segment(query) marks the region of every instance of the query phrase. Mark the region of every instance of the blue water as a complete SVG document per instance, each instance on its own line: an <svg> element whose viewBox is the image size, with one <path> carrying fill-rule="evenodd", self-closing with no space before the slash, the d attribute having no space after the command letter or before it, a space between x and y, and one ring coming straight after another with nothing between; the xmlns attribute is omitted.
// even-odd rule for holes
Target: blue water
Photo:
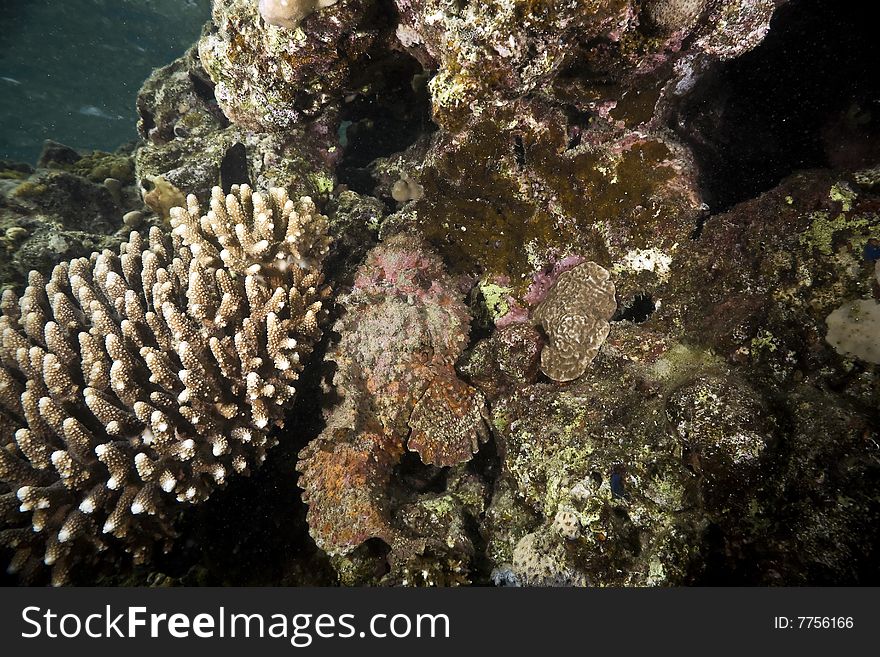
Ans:
<svg viewBox="0 0 880 657"><path fill-rule="evenodd" d="M0 0L0 158L34 163L44 139L53 139L77 148L111 150L136 137L135 99L140 86L153 69L169 63L194 43L210 14L210 0Z"/></svg>

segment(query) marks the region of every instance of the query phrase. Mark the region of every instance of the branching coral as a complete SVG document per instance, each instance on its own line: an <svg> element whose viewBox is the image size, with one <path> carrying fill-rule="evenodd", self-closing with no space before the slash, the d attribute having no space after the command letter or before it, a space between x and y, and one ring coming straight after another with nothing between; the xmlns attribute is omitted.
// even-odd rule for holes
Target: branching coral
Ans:
<svg viewBox="0 0 880 657"><path fill-rule="evenodd" d="M607 270L592 262L587 262L561 274L552 288L533 314L533 319L541 324L550 341L541 354L541 367L543 372L552 379L563 382L578 378L597 355L610 330L608 321L617 308L614 285Z"/></svg>
<svg viewBox="0 0 880 657"><path fill-rule="evenodd" d="M345 554L370 538L379 538L393 546L410 538L393 522L389 486L393 469L399 463L407 448L418 453L424 463L448 466L469 460L487 434L483 419L484 401L481 393L457 378L453 366L466 344L470 318L460 296L440 260L420 239L404 235L393 238L371 251L357 275L353 291L340 300L345 313L335 327L342 339L328 356L338 367L334 382L344 400L331 412L325 431L303 451L299 465L310 530L319 546L332 555Z"/></svg>
<svg viewBox="0 0 880 657"><path fill-rule="evenodd" d="M116 255L109 251L57 265L48 281L34 271L21 300L7 290L2 299L0 366L0 486L4 526L0 542L16 550L10 567L28 578L44 563L52 567L52 582L64 584L74 566L108 552L125 551L142 562L157 542L168 543L173 536L172 519L179 502L200 503L230 476L261 464L275 440L268 433L273 425L281 425L299 373L321 333L318 324L329 289L322 285L321 263L329 249L328 223L306 196L295 203L279 188L263 196L242 185L225 198L220 188L214 188L209 211L203 216L195 196L171 212L174 229L171 237L154 228L147 239L135 231Z"/></svg>

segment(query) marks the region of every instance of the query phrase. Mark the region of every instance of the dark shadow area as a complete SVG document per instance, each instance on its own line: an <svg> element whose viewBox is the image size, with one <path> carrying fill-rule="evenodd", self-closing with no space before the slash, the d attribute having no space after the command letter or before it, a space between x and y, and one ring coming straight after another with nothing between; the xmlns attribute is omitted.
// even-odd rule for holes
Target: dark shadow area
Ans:
<svg viewBox="0 0 880 657"><path fill-rule="evenodd" d="M246 147L242 143L238 142L231 146L225 153L220 166L220 184L225 194L229 194L233 185L251 184L250 178L248 172L248 159Z"/></svg>
<svg viewBox="0 0 880 657"><path fill-rule="evenodd" d="M611 321L629 321L637 324L646 321L656 309L656 305L649 293L639 293L629 301L620 305Z"/></svg>
<svg viewBox="0 0 880 657"><path fill-rule="evenodd" d="M850 170L875 163L880 154L880 76L877 72L880 50L875 25L861 3L845 3L832 0L793 0L776 11L769 34L758 47L733 61L716 63L684 101L673 119L675 131L691 145L699 162L706 200L715 213L774 187L783 178L796 170L817 167L831 167Z"/></svg>
<svg viewBox="0 0 880 657"><path fill-rule="evenodd" d="M339 182L355 192L372 195L375 184L368 165L376 159L403 151L423 135L437 130L430 116L430 99L427 87L427 78L416 60L403 54L391 53L382 65L375 68L378 74L363 87L364 92L349 98L342 108L340 140L344 148L344 154L337 170Z"/></svg>
<svg viewBox="0 0 880 657"><path fill-rule="evenodd" d="M416 453L408 450L404 454L394 470L392 484L398 487L401 496L405 496L414 491L418 493L441 493L446 490L449 469L431 465L424 464Z"/></svg>

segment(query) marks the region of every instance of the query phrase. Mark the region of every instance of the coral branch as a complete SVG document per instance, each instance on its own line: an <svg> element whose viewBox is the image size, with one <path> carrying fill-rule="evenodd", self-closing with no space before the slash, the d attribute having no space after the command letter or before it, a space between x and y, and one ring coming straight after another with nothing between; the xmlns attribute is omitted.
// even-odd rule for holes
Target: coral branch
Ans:
<svg viewBox="0 0 880 657"><path fill-rule="evenodd" d="M179 502L201 503L230 476L260 465L276 440L268 432L283 423L285 409L296 393L294 385L320 333L318 324L329 289L322 285L321 263L329 249L328 223L307 197L294 202L279 188L264 196L241 185L226 196L216 187L204 216L194 195L187 198L187 208L172 209L172 236L154 228L146 238L134 231L117 255L108 251L58 265L48 281L34 271L20 300L7 290L0 319L0 413L4 418L0 462L0 483L18 497L19 507L3 504L4 529L0 542L17 550L11 565L27 578L36 573L41 562L52 567L52 583L63 584L76 564L124 550L138 561L148 558L156 542L168 545L173 537L172 519Z"/></svg>

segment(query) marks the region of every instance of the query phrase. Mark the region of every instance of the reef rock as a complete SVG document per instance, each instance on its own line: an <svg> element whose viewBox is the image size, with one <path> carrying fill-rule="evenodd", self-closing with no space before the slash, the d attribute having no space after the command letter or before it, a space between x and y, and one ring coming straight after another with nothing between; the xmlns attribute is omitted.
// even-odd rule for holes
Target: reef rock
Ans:
<svg viewBox="0 0 880 657"><path fill-rule="evenodd" d="M333 167L336 160L336 137L333 118L290 128L282 133L254 132L230 123L221 110L215 97L216 88L202 66L194 48L170 65L155 70L139 92L137 104L139 116L138 129L143 142L135 157L137 180L148 192L151 188L150 180L159 177L178 190L185 189L206 200L215 184L228 191L233 184L250 184L261 188L286 187L292 195L306 195L316 198L327 195L335 186Z"/></svg>
<svg viewBox="0 0 880 657"><path fill-rule="evenodd" d="M329 104L341 98L351 75L380 36L385 20L367 0L347 0L313 14L295 29L292 17L281 27L267 23L261 18L258 3L251 0L218 0L212 4L212 27L201 39L198 49L202 64L214 83L217 100L229 120L241 127L257 131L282 131L318 115ZM292 1L290 7L304 4ZM261 3L264 11L269 3Z"/></svg>
<svg viewBox="0 0 880 657"><path fill-rule="evenodd" d="M138 211L144 206L134 183L134 169L132 157L127 153L80 152L55 142L47 141L36 168L12 163L0 163L0 242L6 254L0 265L0 286L22 286L31 270L46 272L61 261L84 256L108 248L115 249L125 238L125 227L120 219L128 211Z"/></svg>
<svg viewBox="0 0 880 657"><path fill-rule="evenodd" d="M401 45L428 67L438 70L430 83L435 120L445 129L458 130L471 114L480 114L491 107L528 96L548 97L575 110L631 123L638 114L649 117L665 86L692 85L696 72L710 61L734 57L756 46L766 33L777 2L773 0L723 0L716 2L693 0L657 0L641 3L619 0L602 0L575 3L471 0L451 7L441 0L395 0L401 17L396 34Z"/></svg>
<svg viewBox="0 0 880 657"><path fill-rule="evenodd" d="M424 190L424 197L413 201L383 224L383 235L405 228L420 230L448 261L451 273L483 287L505 288L510 298L504 301L508 311L527 308L526 294L535 277L566 258L577 257L595 262L614 273L615 285L625 298L663 282L680 246L687 242L704 211L694 164L687 149L664 133L629 132L605 141L588 141L572 134L573 123L563 112L534 101L524 101L485 111L457 133L438 133L419 168L418 181Z"/></svg>

